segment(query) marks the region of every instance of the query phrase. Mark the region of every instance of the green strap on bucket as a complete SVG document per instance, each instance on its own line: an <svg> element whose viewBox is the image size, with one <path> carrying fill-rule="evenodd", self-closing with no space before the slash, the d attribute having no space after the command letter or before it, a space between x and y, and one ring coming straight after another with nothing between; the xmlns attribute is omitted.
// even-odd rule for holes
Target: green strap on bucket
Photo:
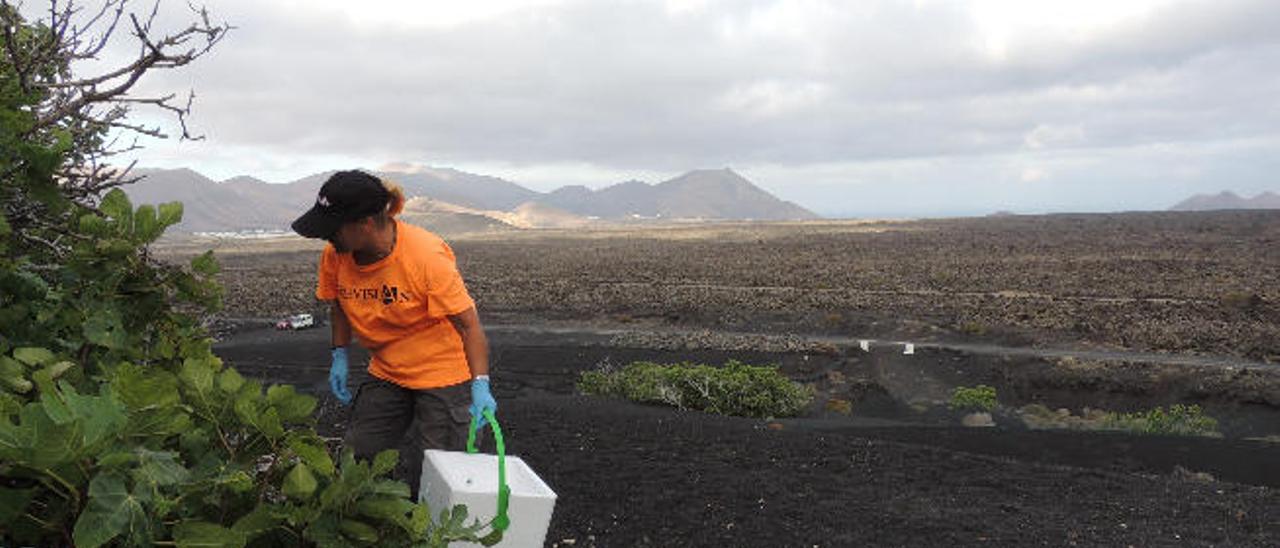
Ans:
<svg viewBox="0 0 1280 548"><path fill-rule="evenodd" d="M506 480L505 461L505 448L504 439L500 428L491 410L485 409L483 413L493 431L497 450L499 469L499 483L497 513L491 524L492 528L497 531L505 531L509 525L508 511L510 490ZM467 445L467 453L474 454L478 452L476 445L478 418L473 416L470 423Z"/></svg>

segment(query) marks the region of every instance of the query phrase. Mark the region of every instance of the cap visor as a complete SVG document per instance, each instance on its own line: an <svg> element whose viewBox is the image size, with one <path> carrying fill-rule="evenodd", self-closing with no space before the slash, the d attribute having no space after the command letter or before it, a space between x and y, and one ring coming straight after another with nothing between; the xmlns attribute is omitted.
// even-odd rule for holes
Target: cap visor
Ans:
<svg viewBox="0 0 1280 548"><path fill-rule="evenodd" d="M318 206L314 206L291 224L291 228L300 235L309 238L327 239L335 233L341 224L340 219L329 215L320 210Z"/></svg>

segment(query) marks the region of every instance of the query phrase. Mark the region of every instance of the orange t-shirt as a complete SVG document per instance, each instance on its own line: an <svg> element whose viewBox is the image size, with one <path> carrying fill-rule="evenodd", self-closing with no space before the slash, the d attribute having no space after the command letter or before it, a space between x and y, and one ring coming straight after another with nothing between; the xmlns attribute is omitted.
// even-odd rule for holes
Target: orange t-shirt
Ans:
<svg viewBox="0 0 1280 548"><path fill-rule="evenodd" d="M397 237L393 250L387 257L367 265L357 265L351 253L339 254L332 245L326 246L320 259L317 299L339 302L355 334L373 356L368 369L371 375L407 388L419 389L451 386L471 379L460 335L446 316L462 313L475 306L456 267L456 259L450 247L439 237L419 227L396 221Z"/></svg>

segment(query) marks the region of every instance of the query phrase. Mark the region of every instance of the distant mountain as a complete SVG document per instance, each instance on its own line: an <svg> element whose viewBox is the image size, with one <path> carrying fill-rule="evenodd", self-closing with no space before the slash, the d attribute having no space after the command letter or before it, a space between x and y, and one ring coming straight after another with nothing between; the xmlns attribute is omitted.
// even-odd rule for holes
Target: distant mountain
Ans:
<svg viewBox="0 0 1280 548"><path fill-rule="evenodd" d="M411 195L428 197L463 206L485 210L510 210L542 194L500 178L472 174L448 168L438 168L399 163L383 165L377 172L401 184Z"/></svg>
<svg viewBox="0 0 1280 548"><path fill-rule="evenodd" d="M260 229L287 230L289 222L314 201L315 190L307 192L297 184L274 185L249 177L238 177L222 183L215 182L196 172L188 169L161 170L157 169L138 169L132 175L143 176L139 182L122 187L134 203L159 203L178 201L184 202L184 217L175 230L190 232L237 231Z"/></svg>
<svg viewBox="0 0 1280 548"><path fill-rule="evenodd" d="M1250 199L1244 198L1230 191L1226 191L1216 194L1199 194L1185 200L1170 208L1171 211L1199 211L1233 209L1280 209L1280 195L1272 192L1264 192Z"/></svg>
<svg viewBox="0 0 1280 548"><path fill-rule="evenodd" d="M792 220L818 218L815 214L795 204L781 200L761 189L731 169L692 171L676 178L654 185L638 181L628 181L594 191L582 186L563 187L541 197L537 202L580 215L619 220L631 218Z"/></svg>
<svg viewBox="0 0 1280 548"><path fill-rule="evenodd" d="M456 170L391 163L373 172L402 184L408 197L429 198L431 212L416 211L417 219L425 220L428 213L438 215L435 221L454 228L473 227L483 230L518 227L572 227L597 220L674 219L747 219L768 220L817 218L814 214L794 204L777 199L730 169L695 171L656 185L633 180L594 191L584 186L564 187L548 193L537 192L505 180ZM239 176L218 183L190 169L140 169L133 172L144 179L123 188L135 203L185 202L184 221L175 229L187 232L207 232L269 230L287 231L291 221L312 205L319 188L333 172L323 172L284 184L271 184L249 176ZM448 219L439 216L442 204L456 208Z"/></svg>

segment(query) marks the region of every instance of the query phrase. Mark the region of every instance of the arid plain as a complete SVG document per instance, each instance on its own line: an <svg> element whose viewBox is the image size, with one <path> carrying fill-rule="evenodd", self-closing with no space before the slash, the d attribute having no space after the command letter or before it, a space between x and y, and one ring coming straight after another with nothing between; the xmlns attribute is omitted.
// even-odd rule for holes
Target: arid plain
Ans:
<svg viewBox="0 0 1280 548"><path fill-rule="evenodd" d="M1012 545L1273 545L1280 540L1280 474L1273 470L1280 448L1280 211L1023 216L938 220L704 224L448 235L493 342L495 386L512 451L529 461L561 495L548 544L613 546L718 545L983 544ZM318 244L286 239L273 241L207 240L169 244L158 252L177 257L212 246L222 263L226 308L209 323L219 335L218 351L230 365L275 382L292 382L322 397L321 428L336 435L346 414L324 391L326 329L274 333L268 323L289 312L326 313L312 296ZM583 397L572 386L578 372L637 359L721 361L732 359L779 365L791 378L815 387L815 404L800 418L766 421L730 418ZM1220 437L1165 437L1074 429L1091 410L1136 411L1175 403L1200 405L1220 422ZM943 405L951 388L982 383L998 388L1001 408L994 428L961 428ZM1034 404L1066 414L1061 424L1035 427L1018 410Z"/></svg>

